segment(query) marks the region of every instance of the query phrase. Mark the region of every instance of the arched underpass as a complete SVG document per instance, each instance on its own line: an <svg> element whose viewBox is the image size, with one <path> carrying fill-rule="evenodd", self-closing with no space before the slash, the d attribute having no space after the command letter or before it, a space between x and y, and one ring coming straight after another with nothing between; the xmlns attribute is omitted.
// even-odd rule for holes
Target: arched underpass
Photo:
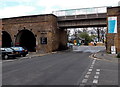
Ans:
<svg viewBox="0 0 120 87"><path fill-rule="evenodd" d="M33 52L37 51L36 50L36 39L34 35L31 31L27 30L23 30L19 31L19 33L17 35L15 43L16 46L20 46L25 47L28 51Z"/></svg>
<svg viewBox="0 0 120 87"><path fill-rule="evenodd" d="M11 47L12 45L12 41L11 37L9 33L5 31L2 31L2 47Z"/></svg>

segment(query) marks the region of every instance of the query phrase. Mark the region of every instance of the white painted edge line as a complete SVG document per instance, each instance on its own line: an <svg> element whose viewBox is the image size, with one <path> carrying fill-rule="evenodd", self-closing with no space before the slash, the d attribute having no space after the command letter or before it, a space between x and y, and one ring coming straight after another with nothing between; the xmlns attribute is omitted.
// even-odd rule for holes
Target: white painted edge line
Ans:
<svg viewBox="0 0 120 87"><path fill-rule="evenodd" d="M95 63L96 62L92 62L93 66Z"/></svg>
<svg viewBox="0 0 120 87"><path fill-rule="evenodd" d="M87 72L87 74L91 74L91 72Z"/></svg>
<svg viewBox="0 0 120 87"><path fill-rule="evenodd" d="M100 72L96 72L97 75L101 73Z"/></svg>
<svg viewBox="0 0 120 87"><path fill-rule="evenodd" d="M95 64L95 60L93 60L92 64Z"/></svg>
<svg viewBox="0 0 120 87"><path fill-rule="evenodd" d="M93 81L94 84L97 84L98 82L97 78L96 80L95 78Z"/></svg>
<svg viewBox="0 0 120 87"><path fill-rule="evenodd" d="M93 67L94 66L89 67L92 69Z"/></svg>
<svg viewBox="0 0 120 87"><path fill-rule="evenodd" d="M85 75L85 79L86 77L88 79L90 75Z"/></svg>
<svg viewBox="0 0 120 87"><path fill-rule="evenodd" d="M87 70L90 71L92 71L92 69Z"/></svg>
<svg viewBox="0 0 120 87"><path fill-rule="evenodd" d="M92 63L91 67L95 66L93 65Z"/></svg>
<svg viewBox="0 0 120 87"><path fill-rule="evenodd" d="M87 83L88 79L84 79L83 78L82 83Z"/></svg>
<svg viewBox="0 0 120 87"><path fill-rule="evenodd" d="M100 71L100 69L96 69L96 71Z"/></svg>
<svg viewBox="0 0 120 87"><path fill-rule="evenodd" d="M95 74L94 78L97 79L100 77L96 75Z"/></svg>

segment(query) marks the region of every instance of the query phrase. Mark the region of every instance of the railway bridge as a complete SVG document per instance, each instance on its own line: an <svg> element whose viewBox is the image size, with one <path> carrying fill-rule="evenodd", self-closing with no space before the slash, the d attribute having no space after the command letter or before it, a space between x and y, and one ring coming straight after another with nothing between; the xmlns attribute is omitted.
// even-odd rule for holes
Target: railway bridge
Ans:
<svg viewBox="0 0 120 87"><path fill-rule="evenodd" d="M120 48L119 44L120 38L119 31L120 33L120 8L119 6L117 7L103 7L91 8L75 9L67 10L55 11L51 14L36 15L26 16L17 17L9 18L3 18L1 24L2 38L2 46L4 47L17 46L21 46L27 48L29 51L34 52L41 52L39 53L48 52L53 52L51 51L66 49L67 47L67 33L66 29L71 28L75 28L94 27L108 27L107 38L107 51L110 52L110 48L111 46L115 46L117 50L117 52L120 52ZM116 26L117 32L109 32L109 27L111 30L110 25L112 28L111 23L112 22L109 23L108 19L110 19L110 21L115 18L116 18L117 22L117 28Z"/></svg>

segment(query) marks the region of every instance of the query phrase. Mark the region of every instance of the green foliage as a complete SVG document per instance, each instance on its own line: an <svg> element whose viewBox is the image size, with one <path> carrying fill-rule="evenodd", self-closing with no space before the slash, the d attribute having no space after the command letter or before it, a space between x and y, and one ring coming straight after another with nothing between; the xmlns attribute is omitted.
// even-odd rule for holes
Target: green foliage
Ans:
<svg viewBox="0 0 120 87"><path fill-rule="evenodd" d="M93 40L98 36L95 35L91 35L91 39Z"/></svg>
<svg viewBox="0 0 120 87"><path fill-rule="evenodd" d="M120 53L118 53L117 56L117 58L120 58Z"/></svg>
<svg viewBox="0 0 120 87"><path fill-rule="evenodd" d="M79 37L83 38L84 40L85 38L84 45L88 45L88 42L89 44L92 40L92 39L87 32L83 32L79 34Z"/></svg>

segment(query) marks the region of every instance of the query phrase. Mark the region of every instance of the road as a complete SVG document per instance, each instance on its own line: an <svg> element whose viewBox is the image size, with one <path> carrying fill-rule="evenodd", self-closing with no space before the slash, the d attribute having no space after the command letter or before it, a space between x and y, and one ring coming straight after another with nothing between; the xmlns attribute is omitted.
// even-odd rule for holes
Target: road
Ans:
<svg viewBox="0 0 120 87"><path fill-rule="evenodd" d="M111 62L94 59L89 57L92 54L90 53L71 52L58 52L60 53L45 55L47 56L28 58L20 60L17 60L9 62L3 62L3 78L2 76L3 85L74 85L78 86L91 85L116 85L118 84L118 80L117 64L111 63ZM107 78L108 77L110 78Z"/></svg>

